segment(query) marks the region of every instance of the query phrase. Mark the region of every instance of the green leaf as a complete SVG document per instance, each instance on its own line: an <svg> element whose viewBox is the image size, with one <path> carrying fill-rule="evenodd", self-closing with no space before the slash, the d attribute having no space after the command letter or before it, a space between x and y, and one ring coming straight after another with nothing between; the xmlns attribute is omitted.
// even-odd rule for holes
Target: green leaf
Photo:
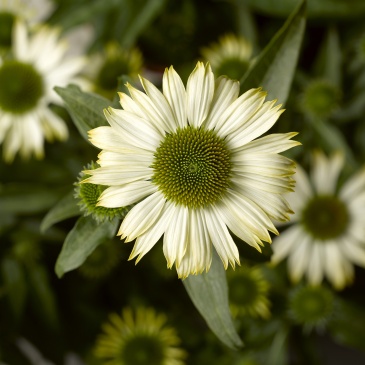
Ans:
<svg viewBox="0 0 365 365"><path fill-rule="evenodd" d="M66 219L76 216L80 215L80 209L74 196L74 192L72 190L58 202L46 215L43 219L40 228L42 233L43 233L54 224Z"/></svg>
<svg viewBox="0 0 365 365"><path fill-rule="evenodd" d="M84 139L88 142L88 131L97 127L109 125L103 113L103 110L111 105L111 101L95 94L82 92L80 88L74 85L70 85L65 88L56 87L55 90L60 96L64 100L65 106L71 117L75 125Z"/></svg>
<svg viewBox="0 0 365 365"><path fill-rule="evenodd" d="M320 78L324 78L330 82L337 87L341 89L341 74L342 54L340 42L338 33L335 27L329 28L319 56L316 62L316 72Z"/></svg>
<svg viewBox="0 0 365 365"><path fill-rule="evenodd" d="M151 22L163 8L166 0L146 0L144 6L138 6L134 8L134 12L133 16L130 16L128 20L129 20L128 25L125 30L121 33L119 33L121 38L120 42L123 47L128 48L132 46L143 29L147 27ZM136 0L132 0L132 4L136 4Z"/></svg>
<svg viewBox="0 0 365 365"><path fill-rule="evenodd" d="M228 298L228 288L226 278L226 274L221 261L214 251L211 268L208 272L200 275L191 275L182 281L189 296L193 303L205 320L209 327L222 342L233 349L244 346L236 331L233 322L230 312Z"/></svg>
<svg viewBox="0 0 365 365"><path fill-rule="evenodd" d="M4 258L1 265L2 274L11 310L12 310L16 318L19 319L23 312L26 300L27 290L26 280L22 266L15 260L11 258Z"/></svg>
<svg viewBox="0 0 365 365"><path fill-rule="evenodd" d="M47 210L57 202L64 193L64 189L51 189L47 186L35 184L11 183L4 185L0 185L0 213L14 213L21 214L38 213Z"/></svg>
<svg viewBox="0 0 365 365"><path fill-rule="evenodd" d="M50 284L47 270L43 267L39 265L35 266L32 266L28 272L28 276L32 287L32 298L36 307L36 309L43 320L48 324L54 327L58 324L58 316L56 308L56 299L54 293Z"/></svg>
<svg viewBox="0 0 365 365"><path fill-rule="evenodd" d="M313 18L321 18L321 22L326 18L330 19L333 18L340 18L344 19L349 18L362 18L365 14L365 2L362 0L351 0L353 1L345 0L308 0L308 17ZM243 0L243 2L255 10L272 16L287 16L291 11L294 0Z"/></svg>
<svg viewBox="0 0 365 365"><path fill-rule="evenodd" d="M83 216L79 218L74 227L69 233L66 238L59 256L56 263L55 270L58 277L62 277L67 272L77 268L82 265L90 254L94 251L96 247L108 238L112 238L116 234L116 230L120 220L115 219L112 221L107 221L97 224L92 218Z"/></svg>
<svg viewBox="0 0 365 365"><path fill-rule="evenodd" d="M306 2L302 1L288 19L283 26L275 35L270 42L259 55L259 56L252 61L249 68L241 81L241 91L244 92L251 88L261 87L268 92L268 100L277 99L281 103L285 103L287 99L294 74L305 29L305 14Z"/></svg>

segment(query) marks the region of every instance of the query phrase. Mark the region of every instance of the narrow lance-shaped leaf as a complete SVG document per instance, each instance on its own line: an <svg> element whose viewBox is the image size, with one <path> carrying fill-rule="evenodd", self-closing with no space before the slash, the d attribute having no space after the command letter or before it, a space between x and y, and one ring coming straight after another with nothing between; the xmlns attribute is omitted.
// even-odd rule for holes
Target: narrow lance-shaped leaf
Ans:
<svg viewBox="0 0 365 365"><path fill-rule="evenodd" d="M88 142L88 131L96 127L108 125L103 113L104 109L110 106L111 102L107 99L95 94L82 92L80 88L74 85L70 85L65 88L57 87L54 89L60 96L64 100L65 106L71 117L75 125L84 139Z"/></svg>
<svg viewBox="0 0 365 365"><path fill-rule="evenodd" d="M4 258L1 263L1 267L2 275L5 286L7 297L9 301L10 307L16 318L19 319L23 312L25 304L27 294L27 290L26 279L24 273L23 267L15 260L11 258Z"/></svg>
<svg viewBox="0 0 365 365"><path fill-rule="evenodd" d="M44 232L53 225L61 221L75 216L80 215L80 209L74 196L73 191L71 191L58 202L46 215L43 219L40 228L42 233Z"/></svg>
<svg viewBox="0 0 365 365"><path fill-rule="evenodd" d="M224 344L233 349L244 346L235 329L229 308L228 295L228 287L226 279L226 274L221 261L214 251L211 268L208 272L195 276L191 275L184 280L183 283L193 303L205 320L209 327Z"/></svg>
<svg viewBox="0 0 365 365"><path fill-rule="evenodd" d="M268 100L277 99L281 103L285 103L287 99L294 74L305 29L305 14L306 2L302 1L288 19L283 26L275 35L270 42L264 49L257 58L252 61L248 70L241 80L241 90L245 91L251 88L261 87L268 92Z"/></svg>
<svg viewBox="0 0 365 365"><path fill-rule="evenodd" d="M82 217L79 218L74 227L69 233L66 238L59 256L57 260L55 270L58 277L62 277L67 272L77 268L83 264L87 258L95 249L99 244L103 243L106 239L111 238L116 234L117 227L119 223L118 219L97 224L91 217Z"/></svg>

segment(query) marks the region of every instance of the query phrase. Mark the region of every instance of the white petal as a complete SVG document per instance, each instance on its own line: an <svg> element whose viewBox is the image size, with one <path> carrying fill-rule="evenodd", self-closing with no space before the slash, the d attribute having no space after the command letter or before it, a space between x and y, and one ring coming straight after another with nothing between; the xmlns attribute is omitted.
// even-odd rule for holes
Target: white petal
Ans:
<svg viewBox="0 0 365 365"><path fill-rule="evenodd" d="M208 231L210 239L223 263L226 270L229 262L233 268L236 263L240 264L239 253L237 247L230 234L224 222L224 218L222 214L215 206L211 206L203 210Z"/></svg>
<svg viewBox="0 0 365 365"><path fill-rule="evenodd" d="M347 260L341 255L341 252L338 246L337 242L325 242L324 247L326 258L324 263L325 265L325 272L327 277L331 282L336 289L341 289L345 286L346 282L352 279L347 277L344 268L343 260Z"/></svg>
<svg viewBox="0 0 365 365"><path fill-rule="evenodd" d="M42 129L46 139L49 141L53 141L54 139L61 140L66 140L68 136L68 131L67 126L64 120L47 108L42 108L38 113L39 119L42 125Z"/></svg>
<svg viewBox="0 0 365 365"><path fill-rule="evenodd" d="M151 82L144 78L140 77L140 81L147 95L148 95L162 119L164 120L164 124L168 127L168 132L174 132L179 123L175 119L170 105L165 97Z"/></svg>
<svg viewBox="0 0 365 365"><path fill-rule="evenodd" d="M284 110L279 108L282 106L280 104L274 107L275 101L264 103L246 122L235 131L231 133L228 137L229 145L233 147L230 148L239 148L247 143L260 136L270 129L275 123Z"/></svg>
<svg viewBox="0 0 365 365"><path fill-rule="evenodd" d="M334 194L336 188L338 177L343 166L344 162L344 157L342 153L335 153L332 157L327 159L325 155L321 152L318 151L314 154L312 171L311 178L313 182L315 189L318 194Z"/></svg>
<svg viewBox="0 0 365 365"><path fill-rule="evenodd" d="M261 91L261 89L250 89L233 102L225 111L217 122L216 125L216 130L221 137L225 137L238 129L240 130L260 108L264 102L266 93Z"/></svg>
<svg viewBox="0 0 365 365"><path fill-rule="evenodd" d="M324 273L324 267L326 258L324 250L324 243L320 241L313 241L311 245L311 256L309 260L306 274L309 282L312 285L318 285L322 282Z"/></svg>
<svg viewBox="0 0 365 365"><path fill-rule="evenodd" d="M205 67L202 62L198 62L197 65L189 77L187 84L187 107L188 119L191 126L198 127L201 125L207 116L212 102L214 91L214 76L208 63Z"/></svg>
<svg viewBox="0 0 365 365"><path fill-rule="evenodd" d="M163 77L163 93L170 105L175 118L176 124L178 126L181 128L185 127L187 124L187 97L184 85L180 77L171 65L171 67L165 70Z"/></svg>
<svg viewBox="0 0 365 365"><path fill-rule="evenodd" d="M160 143L162 136L157 132L155 128L147 122L134 114L127 111L110 108L103 111L111 127L120 135L123 142L127 143L135 147L147 150L154 153Z"/></svg>
<svg viewBox="0 0 365 365"><path fill-rule="evenodd" d="M161 115L159 110L149 96L137 89L133 87L129 84L127 84L128 89L131 96L143 114L144 115L144 119L148 121L160 132L161 136L164 136L165 132L170 130L170 122L166 121L164 115Z"/></svg>
<svg viewBox="0 0 365 365"><path fill-rule="evenodd" d="M137 237L136 241L129 259L130 260L137 256L136 264L140 261L143 256L150 251L150 250L156 243L161 237L164 233L169 225L171 220L175 213L175 208L172 203L166 202L157 221L146 232L141 235Z"/></svg>
<svg viewBox="0 0 365 365"><path fill-rule="evenodd" d="M240 147L239 146L239 151L243 152L245 151L255 153L279 153L287 150L291 148L302 144L296 141L292 141L291 138L295 137L299 133L293 132L292 133L280 134L272 134L259 138L248 143Z"/></svg>
<svg viewBox="0 0 365 365"><path fill-rule="evenodd" d="M365 189L365 168L362 168L354 175L349 178L340 191L339 196L345 201L356 199L358 195L360 195Z"/></svg>
<svg viewBox="0 0 365 365"><path fill-rule="evenodd" d="M185 278L190 274L201 274L204 270L208 271L210 267L212 259L212 253L211 244L203 214L200 209L189 210L189 237L187 241L187 246L186 251L180 264L176 267L179 278Z"/></svg>
<svg viewBox="0 0 365 365"><path fill-rule="evenodd" d="M224 113L227 109L237 98L239 94L240 86L239 82L230 79L224 76L220 76L215 83L215 90L209 113L204 124L207 129L214 129Z"/></svg>
<svg viewBox="0 0 365 365"><path fill-rule="evenodd" d="M120 99L120 103L123 109L132 113L144 119L148 119L148 115L143 112L135 101L128 95L124 93L118 92L119 97Z"/></svg>
<svg viewBox="0 0 365 365"><path fill-rule="evenodd" d="M188 208L176 205L178 206L174 206L174 214L169 224L166 229L163 242L163 251L167 261L168 268L171 268L176 261L176 267L180 266L182 260L184 256L186 251L187 241L189 233L189 215Z"/></svg>
<svg viewBox="0 0 365 365"><path fill-rule="evenodd" d="M154 157L152 153L143 150L137 149L127 150L122 153L103 150L99 153L97 163L101 166L129 166L133 164L140 166L149 167L152 163Z"/></svg>
<svg viewBox="0 0 365 365"><path fill-rule="evenodd" d="M28 46L28 37L26 25L21 21L17 20L14 25L13 32L13 38L14 54L16 58L23 61L28 61L29 59Z"/></svg>
<svg viewBox="0 0 365 365"><path fill-rule="evenodd" d="M109 208L114 208L125 207L131 204L138 202L145 197L154 193L157 191L157 186L152 184L150 181L136 181L123 186L112 186L103 191L99 198L98 206L103 206Z"/></svg>
<svg viewBox="0 0 365 365"><path fill-rule="evenodd" d="M139 203L135 206L128 212L121 225L119 230L118 235L121 235L121 239L125 238L126 242L130 242L148 230L158 219L161 212L165 204L165 200L161 193L157 191Z"/></svg>
<svg viewBox="0 0 365 365"><path fill-rule="evenodd" d="M339 240L342 242L339 245L343 255L351 261L360 266L365 267L365 246L358 243L352 237L346 238L345 237Z"/></svg>
<svg viewBox="0 0 365 365"><path fill-rule="evenodd" d="M82 181L85 183L91 183L110 186L119 186L130 183L135 181L149 179L152 175L152 169L147 168L138 166L131 167L127 170L122 168L117 168L114 166L107 166L92 170L85 170L84 173L92 176Z"/></svg>
<svg viewBox="0 0 365 365"><path fill-rule="evenodd" d="M290 252L296 249L296 245L298 241L305 233L299 224L294 224L293 226L288 228L277 237L273 240L272 247L273 251L273 255L271 259L274 264L276 264L292 253Z"/></svg>
<svg viewBox="0 0 365 365"><path fill-rule="evenodd" d="M307 268L308 263L311 258L311 237L305 234L303 234L301 238L296 242L296 249L292 251L292 252L288 259L288 271L291 278L293 282L298 282L302 277Z"/></svg>

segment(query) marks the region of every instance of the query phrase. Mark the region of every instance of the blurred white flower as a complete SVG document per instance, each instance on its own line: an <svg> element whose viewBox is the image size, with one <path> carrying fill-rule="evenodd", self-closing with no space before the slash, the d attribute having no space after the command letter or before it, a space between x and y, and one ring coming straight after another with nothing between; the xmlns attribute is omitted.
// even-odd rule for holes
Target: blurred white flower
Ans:
<svg viewBox="0 0 365 365"><path fill-rule="evenodd" d="M0 141L3 145L3 155L6 162L11 162L19 151L22 158L29 158L32 153L38 158L42 158L44 154L44 139L51 141L55 139L64 140L68 137L67 127L63 120L49 109L49 104L62 101L52 88L56 86L66 86L70 81L77 82L76 76L83 67L85 61L82 57L76 58L66 57L67 43L59 39L59 30L45 26L40 27L30 35L24 22L17 21L14 26L12 50L12 57L0 57Z"/></svg>
<svg viewBox="0 0 365 365"><path fill-rule="evenodd" d="M353 263L365 267L365 168L361 170L347 181L342 187L337 188L339 175L344 163L343 155L339 152L328 159L321 151L314 154L312 173L309 180L306 173L301 167L297 165L295 192L287 195L287 199L295 213L291 219L292 226L275 239L272 246L274 253L272 259L275 264L287 257L289 275L293 281L298 281L305 275L310 283L319 285L325 275L335 288L340 289L352 281L354 273Z"/></svg>

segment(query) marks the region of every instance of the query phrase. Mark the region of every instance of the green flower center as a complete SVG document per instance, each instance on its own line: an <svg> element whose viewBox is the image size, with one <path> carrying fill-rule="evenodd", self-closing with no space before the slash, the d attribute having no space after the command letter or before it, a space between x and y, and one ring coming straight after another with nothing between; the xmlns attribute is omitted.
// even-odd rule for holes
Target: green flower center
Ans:
<svg viewBox="0 0 365 365"><path fill-rule="evenodd" d="M123 58L116 58L110 59L105 61L105 62L101 68L97 77L97 84L101 88L105 90L111 91L116 89L118 84L117 78L123 75L128 75L130 72L130 67L127 61Z"/></svg>
<svg viewBox="0 0 365 365"><path fill-rule="evenodd" d="M302 213L302 220L305 227L309 233L313 236L322 240L325 240L338 237L345 232L349 221L349 216L347 208L344 203L334 196L319 196L312 199Z"/></svg>
<svg viewBox="0 0 365 365"><path fill-rule="evenodd" d="M101 194L106 188L105 186L88 183L82 183L77 185L76 192L77 198L80 199L80 203L81 208L85 213L87 215L91 214L97 221L103 221L107 219L111 220L115 217L120 218L124 218L128 211L129 211L130 207L112 208L108 208L101 206L97 206L98 200Z"/></svg>
<svg viewBox="0 0 365 365"><path fill-rule="evenodd" d="M43 79L39 73L35 69L32 65L13 60L11 61L6 61L0 68L0 108L5 111L17 114L21 114L34 108L37 104L39 100L43 95L44 90L43 83Z"/></svg>
<svg viewBox="0 0 365 365"><path fill-rule="evenodd" d="M236 80L240 80L243 76L248 68L249 62L245 60L235 59L228 59L223 61L221 65L214 71L218 75L225 75L232 79Z"/></svg>
<svg viewBox="0 0 365 365"><path fill-rule="evenodd" d="M230 279L229 284L229 297L231 302L239 306L249 306L255 303L259 295L259 290L257 286L257 283L255 279L248 275L238 275Z"/></svg>
<svg viewBox="0 0 365 365"><path fill-rule="evenodd" d="M192 208L198 208L213 204L222 197L229 185L231 173L231 169L230 152L227 147L225 140L221 138L212 130L208 130L189 126L182 129L177 129L175 133L167 134L156 151L154 160L152 166L154 172L152 180L167 199L177 204Z"/></svg>
<svg viewBox="0 0 365 365"><path fill-rule="evenodd" d="M158 339L151 336L145 335L139 335L126 341L121 354L121 363L127 365L160 365L164 364L164 360L165 358L162 344Z"/></svg>
<svg viewBox="0 0 365 365"><path fill-rule="evenodd" d="M10 48L11 44L12 36L12 32L14 21L15 19L13 14L6 12L0 12L0 48Z"/></svg>
<svg viewBox="0 0 365 365"><path fill-rule="evenodd" d="M294 291L290 301L290 308L293 315L298 322L305 324L318 324L326 320L332 312L333 308L333 295L327 288L321 287L303 287Z"/></svg>
<svg viewBox="0 0 365 365"><path fill-rule="evenodd" d="M327 116L332 113L335 108L337 107L340 100L340 91L333 85L325 81L317 81L308 86L305 92L305 108L308 108L310 112L316 115L321 116Z"/></svg>

